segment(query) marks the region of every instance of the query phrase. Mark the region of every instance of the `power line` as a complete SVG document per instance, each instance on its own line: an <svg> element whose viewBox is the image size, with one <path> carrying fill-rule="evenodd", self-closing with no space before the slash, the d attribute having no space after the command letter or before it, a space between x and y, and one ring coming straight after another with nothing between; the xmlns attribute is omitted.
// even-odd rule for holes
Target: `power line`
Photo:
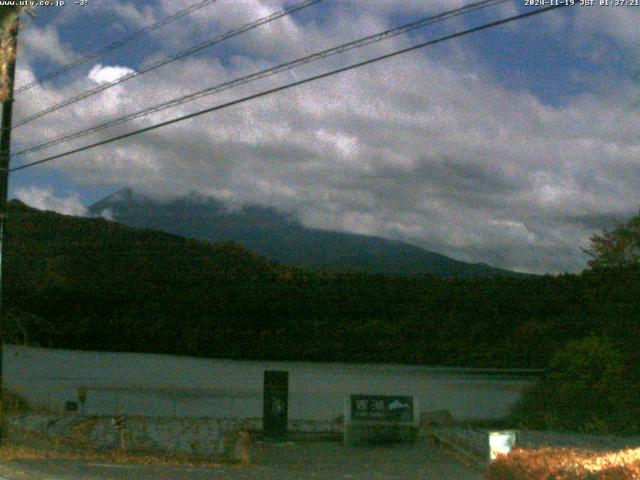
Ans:
<svg viewBox="0 0 640 480"><path fill-rule="evenodd" d="M325 0L305 0L299 3L232 30L180 52L180 53L156 62L136 72L133 72L113 81L84 92L38 112L19 121L14 124L13 128L19 127L32 121L94 95L133 78L137 77L204 49L273 21L318 3Z"/></svg>
<svg viewBox="0 0 640 480"><path fill-rule="evenodd" d="M67 141L72 140L116 126L141 117L192 101L289 70L309 63L351 50L383 41L419 28L464 14L506 2L510 0L484 0L433 16L425 18L391 29L334 47L241 77L186 95L156 105L73 133L16 152L13 156L36 152Z"/></svg>
<svg viewBox="0 0 640 480"><path fill-rule="evenodd" d="M202 115L240 104L314 81L391 58L429 46L477 32L547 12L568 5L566 4L559 4L516 15L445 36L363 61L300 80L221 104L202 110L117 136L85 146L12 168L10 172L21 170L45 163L100 146L147 132Z"/></svg>
<svg viewBox="0 0 640 480"><path fill-rule="evenodd" d="M17 89L15 93L17 95L43 82L54 78L82 64L99 57L106 53L134 40L145 34L161 27L208 5L216 2L219 0L205 0L181 10L153 24L138 30L129 35L118 40L113 43L88 54L56 70L49 72L42 77L31 82Z"/></svg>

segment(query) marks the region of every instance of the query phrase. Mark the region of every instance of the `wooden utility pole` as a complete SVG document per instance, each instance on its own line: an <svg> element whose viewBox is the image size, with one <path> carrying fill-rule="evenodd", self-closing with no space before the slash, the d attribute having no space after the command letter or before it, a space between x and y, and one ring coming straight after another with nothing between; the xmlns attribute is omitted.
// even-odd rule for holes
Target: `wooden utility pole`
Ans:
<svg viewBox="0 0 640 480"><path fill-rule="evenodd" d="M12 21L5 23L7 31L0 32L2 36L2 52L5 56L4 60L0 66L6 84L5 97L2 103L2 113L0 137L0 445L3 440L5 425L3 362L4 345L4 336L2 328L3 307L2 296L4 241L4 235L7 213L8 185L10 162L10 148L14 86L18 28L18 17L17 12Z"/></svg>

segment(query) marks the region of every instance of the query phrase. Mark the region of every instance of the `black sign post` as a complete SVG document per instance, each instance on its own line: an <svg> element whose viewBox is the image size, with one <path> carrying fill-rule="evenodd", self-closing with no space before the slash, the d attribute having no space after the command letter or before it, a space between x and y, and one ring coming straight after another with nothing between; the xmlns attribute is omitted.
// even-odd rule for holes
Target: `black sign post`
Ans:
<svg viewBox="0 0 640 480"><path fill-rule="evenodd" d="M263 424L263 433L266 439L276 441L287 441L288 419L288 372L284 371L264 371L264 378Z"/></svg>

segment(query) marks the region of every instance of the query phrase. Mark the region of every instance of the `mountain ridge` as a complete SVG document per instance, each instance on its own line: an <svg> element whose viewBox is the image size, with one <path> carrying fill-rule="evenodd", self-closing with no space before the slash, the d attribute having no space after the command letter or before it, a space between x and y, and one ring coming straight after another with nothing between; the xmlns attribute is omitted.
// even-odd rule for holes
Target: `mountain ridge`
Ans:
<svg viewBox="0 0 640 480"><path fill-rule="evenodd" d="M466 263L405 242L373 236L306 227L292 216L268 207L250 205L230 210L219 200L193 193L167 202L156 200L128 189L122 189L91 205L88 211L95 216L104 216L131 226L156 229L185 237L216 242L225 241L236 241L260 255L282 264L318 271L357 271L365 273L416 276L432 274L447 277L484 277L497 275L518 276L527 274L496 268L484 263Z"/></svg>

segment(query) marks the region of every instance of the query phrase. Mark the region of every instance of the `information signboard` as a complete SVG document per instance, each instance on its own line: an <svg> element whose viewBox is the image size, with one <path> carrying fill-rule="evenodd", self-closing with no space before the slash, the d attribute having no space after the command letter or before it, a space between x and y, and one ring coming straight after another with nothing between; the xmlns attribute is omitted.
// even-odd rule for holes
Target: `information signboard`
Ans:
<svg viewBox="0 0 640 480"><path fill-rule="evenodd" d="M352 421L400 422L412 422L414 419L414 412L413 397L409 396L393 396L371 395L351 395L350 400L350 417Z"/></svg>

